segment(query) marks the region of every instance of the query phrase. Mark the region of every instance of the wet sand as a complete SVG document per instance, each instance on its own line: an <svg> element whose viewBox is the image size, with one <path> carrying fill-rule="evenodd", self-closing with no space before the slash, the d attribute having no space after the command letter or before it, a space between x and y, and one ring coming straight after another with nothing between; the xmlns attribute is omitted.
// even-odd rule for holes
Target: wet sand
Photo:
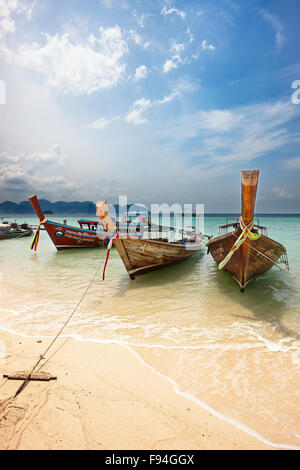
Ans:
<svg viewBox="0 0 300 470"><path fill-rule="evenodd" d="M176 449L180 450L213 449L272 449L263 443L234 426L223 421L188 399L176 393L171 383L147 366L127 347L114 344L86 343L73 340L59 339L47 357L50 358L41 369L57 376L57 380L48 382L30 382L14 400L10 400L22 382L3 379L2 374L23 370L30 370L49 343L48 339L27 338L0 331L0 339L2 343L0 361L1 370L0 389L0 449L129 449L133 450L146 449ZM51 359L51 354L57 350L56 354Z"/></svg>

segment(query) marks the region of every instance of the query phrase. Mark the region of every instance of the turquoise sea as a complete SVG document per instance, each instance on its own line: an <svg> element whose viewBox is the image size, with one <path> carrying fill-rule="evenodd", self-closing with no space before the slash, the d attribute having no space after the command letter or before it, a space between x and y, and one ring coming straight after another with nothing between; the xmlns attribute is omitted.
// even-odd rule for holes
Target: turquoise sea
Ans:
<svg viewBox="0 0 300 470"><path fill-rule="evenodd" d="M106 248L72 250L57 252L46 232L42 231L37 254L29 250L30 239L26 238L0 242L0 329L35 337L54 336L77 303L100 264L101 269L79 309L63 334L84 341L109 342L121 343L132 348L147 365L172 380L176 391L184 392L194 401L217 415L276 447L289 448L300 448L300 265L300 216L274 216L259 216L260 224L267 226L269 236L283 244L287 249L292 276L275 267L248 285L242 295L237 284L229 275L218 270L212 258L206 254L206 248L185 262L146 275L131 281L116 250L112 250L106 272L106 280L102 282L102 269L106 255ZM218 235L218 225L225 223L226 215L205 217L204 233L210 235ZM76 225L79 217L60 217L50 216L51 220L62 222L66 218L69 225ZM37 223L37 218L31 217L17 217L17 222Z"/></svg>

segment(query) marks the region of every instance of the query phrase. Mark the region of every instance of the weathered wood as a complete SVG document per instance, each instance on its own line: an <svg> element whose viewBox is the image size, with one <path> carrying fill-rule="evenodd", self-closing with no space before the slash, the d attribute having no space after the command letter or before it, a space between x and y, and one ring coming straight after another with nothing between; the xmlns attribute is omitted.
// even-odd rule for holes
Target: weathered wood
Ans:
<svg viewBox="0 0 300 470"><path fill-rule="evenodd" d="M247 225L253 220L254 216L256 198L259 174L259 170L243 170L241 173L241 194L242 216L244 221Z"/></svg>
<svg viewBox="0 0 300 470"><path fill-rule="evenodd" d="M29 380L38 381L46 381L55 380L58 378L49 373L41 371L37 371L30 374L30 371L18 371L12 374L4 374L3 377L8 379L9 380L26 380L30 376Z"/></svg>
<svg viewBox="0 0 300 470"><path fill-rule="evenodd" d="M183 260L195 254L204 245L204 236L197 234L197 241L190 245L182 242L171 243L161 235L159 240L155 240L143 238L139 238L128 235L123 237L123 233L119 232L119 236L112 240L120 256L131 279L133 279L137 276ZM107 201L97 201L97 213L106 226L109 227L108 233L111 238L115 236L116 226L112 220L109 213ZM164 227L159 222L159 228Z"/></svg>
<svg viewBox="0 0 300 470"><path fill-rule="evenodd" d="M162 241L143 239L134 239L129 237L122 240L116 240L115 245L130 277L134 278L139 275L162 268L179 262L192 256L199 251L203 244L202 242L194 249L190 249L181 243L173 243Z"/></svg>
<svg viewBox="0 0 300 470"><path fill-rule="evenodd" d="M270 269L286 251L284 246L262 234L259 239L254 241L247 239L236 252L232 256L223 269L229 273L239 284L242 290L253 279ZM242 214L244 222L248 224L253 220L259 172L258 170L242 171ZM224 260L241 233L241 228L238 226L235 230L227 234L214 238L207 243L208 250L217 264Z"/></svg>
<svg viewBox="0 0 300 470"><path fill-rule="evenodd" d="M114 246L116 247L119 254L128 272L132 270L133 268L127 254L126 249L125 249L123 244L123 240L119 239L115 239L114 242ZM131 279L133 279L136 277L133 275L134 274L130 275Z"/></svg>

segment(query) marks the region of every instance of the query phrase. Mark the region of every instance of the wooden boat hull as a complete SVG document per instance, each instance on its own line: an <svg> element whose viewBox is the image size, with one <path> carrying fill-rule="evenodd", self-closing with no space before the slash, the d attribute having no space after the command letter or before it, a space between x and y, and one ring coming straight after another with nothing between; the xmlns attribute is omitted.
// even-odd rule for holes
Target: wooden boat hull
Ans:
<svg viewBox="0 0 300 470"><path fill-rule="evenodd" d="M233 255L224 267L223 270L229 273L238 283L243 290L248 283L256 277L262 274L271 268L286 251L284 246L262 234L259 239L254 241L247 239L243 244ZM214 238L206 244L208 251L218 265L225 258L241 233L240 229L233 232Z"/></svg>
<svg viewBox="0 0 300 470"><path fill-rule="evenodd" d="M20 238L28 237L32 236L33 232L32 230L22 232L22 231L11 232L13 233L6 232L2 233L0 231L0 240L4 240Z"/></svg>
<svg viewBox="0 0 300 470"><path fill-rule="evenodd" d="M183 245L179 244L153 240L126 238L122 239L115 239L114 243L131 279L135 279L135 277L182 261L194 255L201 248L202 244L201 244L195 249L189 249Z"/></svg>
<svg viewBox="0 0 300 470"><path fill-rule="evenodd" d="M75 248L85 248L102 247L106 246L106 241L107 237L100 238L99 234L95 231L67 225L57 223L52 221L47 220L41 225L43 225L52 241L58 251ZM44 221L45 217L38 200L36 196L32 196L28 198L32 205L40 221Z"/></svg>
<svg viewBox="0 0 300 470"><path fill-rule="evenodd" d="M107 244L105 239L100 239L96 231L82 229L72 226L60 224L52 221L48 221L43 224L48 234L55 246L58 251L75 248L82 248L103 247Z"/></svg>

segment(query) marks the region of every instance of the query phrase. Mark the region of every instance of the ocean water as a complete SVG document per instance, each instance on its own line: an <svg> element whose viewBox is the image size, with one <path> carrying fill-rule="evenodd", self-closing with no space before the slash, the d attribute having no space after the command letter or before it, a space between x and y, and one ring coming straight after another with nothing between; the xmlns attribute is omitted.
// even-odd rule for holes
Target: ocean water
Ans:
<svg viewBox="0 0 300 470"><path fill-rule="evenodd" d="M175 390L219 416L274 446L285 448L300 448L300 260L300 217L262 216L259 223L267 226L270 237L282 243L287 249L291 270L295 277L274 268L248 285L242 295L237 284L228 274L218 270L211 256L207 256L205 247L192 258L176 265L146 275L131 281L116 250L112 250L106 272L106 280L102 282L102 270L107 252L102 248L57 252L46 232L41 232L38 250L35 255L29 248L30 238L0 241L0 329L35 337L54 336L72 311L92 278L97 268L101 266L99 273L79 309L64 332L64 336L72 336L83 341L113 342L127 345L152 369L172 381ZM205 217L205 234L218 235L218 226L224 223L226 216ZM79 217L51 217L60 222L65 218L75 226ZM36 224L36 218L26 217L27 222ZM26 218L17 218L20 223Z"/></svg>

